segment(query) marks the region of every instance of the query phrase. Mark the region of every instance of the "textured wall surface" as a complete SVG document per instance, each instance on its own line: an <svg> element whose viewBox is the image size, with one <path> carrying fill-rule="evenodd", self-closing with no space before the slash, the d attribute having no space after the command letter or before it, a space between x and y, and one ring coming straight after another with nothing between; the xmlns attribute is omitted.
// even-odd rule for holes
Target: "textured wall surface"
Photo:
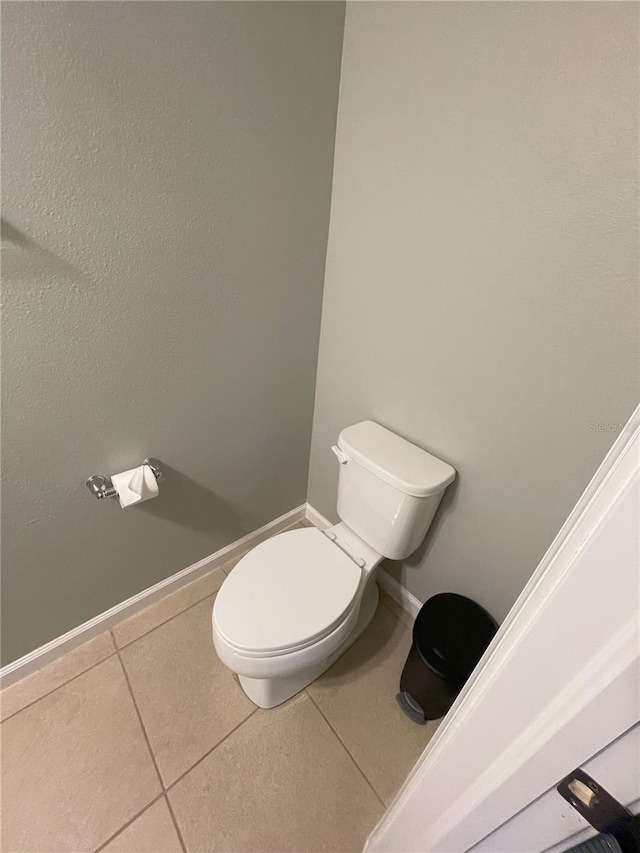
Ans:
<svg viewBox="0 0 640 853"><path fill-rule="evenodd" d="M302 503L305 499L328 218L344 11L343 3L8 3L2 7L4 353L2 651L6 663ZM156 454L169 468L158 499L122 512L115 501L97 502L83 486L87 475L125 470Z"/></svg>
<svg viewBox="0 0 640 853"><path fill-rule="evenodd" d="M638 397L637 116L638 9L627 3L351 3L347 7L309 493L310 503L335 520L337 466L329 448L342 427L367 417L377 420L453 464L459 472L423 548L394 572L420 600L445 589L471 595L502 618L525 583L635 405Z"/></svg>

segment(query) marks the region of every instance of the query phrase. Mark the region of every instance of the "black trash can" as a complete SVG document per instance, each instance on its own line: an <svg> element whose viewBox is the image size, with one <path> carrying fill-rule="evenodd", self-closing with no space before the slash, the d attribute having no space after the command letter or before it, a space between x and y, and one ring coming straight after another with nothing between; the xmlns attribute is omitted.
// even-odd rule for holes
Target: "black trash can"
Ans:
<svg viewBox="0 0 640 853"><path fill-rule="evenodd" d="M403 670L400 682L400 690L396 698L402 710L415 722L423 724L428 720L437 719L445 715L497 631L498 626L494 619L478 604L466 597L452 593L443 593L432 597L422 607L415 621L413 629L413 643Z"/></svg>

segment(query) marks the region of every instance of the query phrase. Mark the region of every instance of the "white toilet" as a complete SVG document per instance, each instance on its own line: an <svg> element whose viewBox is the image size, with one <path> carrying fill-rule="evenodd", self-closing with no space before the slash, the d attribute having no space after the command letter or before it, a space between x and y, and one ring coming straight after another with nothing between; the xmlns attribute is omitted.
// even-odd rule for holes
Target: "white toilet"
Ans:
<svg viewBox="0 0 640 853"><path fill-rule="evenodd" d="M360 635L375 614L378 598L375 576L377 567L384 557L396 560L407 557L421 544L447 486L453 481L456 472L451 466L370 420L343 429L334 450L340 463L337 509L341 522L323 532L313 527L284 532L260 544L238 562L219 590L213 608L212 621L214 646L222 662L238 675L247 696L258 706L269 709L287 700L322 674Z"/></svg>

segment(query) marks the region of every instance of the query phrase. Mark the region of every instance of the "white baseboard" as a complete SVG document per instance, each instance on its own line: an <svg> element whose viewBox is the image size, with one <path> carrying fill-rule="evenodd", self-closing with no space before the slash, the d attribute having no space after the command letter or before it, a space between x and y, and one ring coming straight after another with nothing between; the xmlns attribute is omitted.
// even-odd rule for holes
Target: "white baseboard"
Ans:
<svg viewBox="0 0 640 853"><path fill-rule="evenodd" d="M0 669L0 686L4 688L30 674L146 607L168 594L190 583L205 574L246 552L261 542L300 520L307 517L314 523L307 513L309 505L303 504L269 523L203 559L148 588Z"/></svg>
<svg viewBox="0 0 640 853"><path fill-rule="evenodd" d="M332 526L332 523L307 502L305 505L305 518L318 529L324 530Z"/></svg>
<svg viewBox="0 0 640 853"><path fill-rule="evenodd" d="M397 603L408 613L415 619L422 606L421 602L395 579L382 569L379 569L377 579L379 586ZM309 521L316 527L321 530L327 529L332 523L307 502L305 509L305 517Z"/></svg>
<svg viewBox="0 0 640 853"><path fill-rule="evenodd" d="M423 604L394 578L385 571L380 569L378 573L377 580L380 587L397 603L408 613L415 619Z"/></svg>
<svg viewBox="0 0 640 853"><path fill-rule="evenodd" d="M302 505L203 559L148 588L0 669L0 687L4 688L39 669L158 600L244 553L266 539L280 532L301 519L305 518L322 531L331 526L331 522L307 503ZM405 610L415 618L422 604L410 592L384 571L379 570L378 579L380 587Z"/></svg>

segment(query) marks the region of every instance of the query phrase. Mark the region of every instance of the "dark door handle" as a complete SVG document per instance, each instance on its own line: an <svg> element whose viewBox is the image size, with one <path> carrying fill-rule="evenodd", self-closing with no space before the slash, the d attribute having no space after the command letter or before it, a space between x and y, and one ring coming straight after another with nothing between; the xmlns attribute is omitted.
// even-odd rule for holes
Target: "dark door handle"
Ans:
<svg viewBox="0 0 640 853"><path fill-rule="evenodd" d="M640 818L634 815L620 803L591 777L581 769L576 769L558 784L557 789L560 795L584 818L599 832L613 836L617 841L623 853L640 853Z"/></svg>

